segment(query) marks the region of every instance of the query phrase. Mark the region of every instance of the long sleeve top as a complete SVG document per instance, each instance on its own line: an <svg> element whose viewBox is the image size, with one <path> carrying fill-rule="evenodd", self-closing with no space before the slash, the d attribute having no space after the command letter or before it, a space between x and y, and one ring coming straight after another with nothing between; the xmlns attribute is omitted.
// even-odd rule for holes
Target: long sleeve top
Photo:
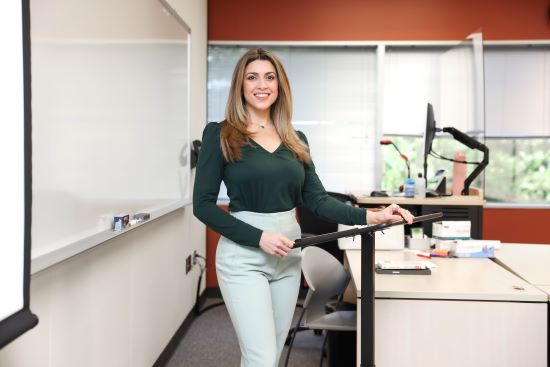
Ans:
<svg viewBox="0 0 550 367"><path fill-rule="evenodd" d="M288 211L303 203L316 215L326 220L350 225L366 224L366 209L349 206L329 196L316 173L313 162L304 164L282 143L274 152L269 152L251 138L249 144L242 146L242 159L234 163L227 162L223 157L220 142L220 124L211 121L204 129L201 148L197 164L193 195L193 210L196 217L215 231L241 245L258 247L262 233L260 229L241 221L220 208L216 205L221 182L225 182L229 199L229 212L247 211L263 213L271 213ZM307 137L298 130L299 137L307 144Z"/></svg>

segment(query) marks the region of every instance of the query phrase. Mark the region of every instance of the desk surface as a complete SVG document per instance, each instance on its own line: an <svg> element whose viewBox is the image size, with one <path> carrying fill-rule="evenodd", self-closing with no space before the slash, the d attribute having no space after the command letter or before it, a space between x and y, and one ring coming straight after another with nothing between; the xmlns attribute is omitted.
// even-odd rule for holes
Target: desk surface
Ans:
<svg viewBox="0 0 550 367"><path fill-rule="evenodd" d="M502 245L502 249L495 252L496 261L500 264L531 284L539 286L539 285L550 286L550 245L518 244L511 244L507 243Z"/></svg>
<svg viewBox="0 0 550 367"><path fill-rule="evenodd" d="M432 270L432 275L397 275L375 274L375 298L426 299L471 300L498 301L548 302L547 294L526 282L489 259L456 259L436 258L431 260L439 267ZM349 250L346 254L359 298L361 295L361 251ZM398 261L409 260L424 260L410 252L396 251L375 251L375 261L386 260Z"/></svg>
<svg viewBox="0 0 550 367"><path fill-rule="evenodd" d="M372 197L367 193L354 192L350 194L358 204L387 205L394 203L401 205L434 205L457 206L482 206L486 203L482 196L478 195L462 196L450 196L427 198L420 199L400 197Z"/></svg>

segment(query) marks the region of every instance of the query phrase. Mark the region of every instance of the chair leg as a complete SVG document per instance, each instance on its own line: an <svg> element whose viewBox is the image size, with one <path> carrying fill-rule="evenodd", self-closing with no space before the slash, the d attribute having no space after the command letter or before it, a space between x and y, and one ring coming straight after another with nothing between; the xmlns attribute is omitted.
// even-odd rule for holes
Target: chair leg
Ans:
<svg viewBox="0 0 550 367"><path fill-rule="evenodd" d="M287 347L290 343L290 341L295 330L296 330L296 332L302 332L300 331L311 330L308 328L302 327L298 327L297 331L296 329L297 328L293 327L291 328L290 328L287 336L285 340L285 344Z"/></svg>
<svg viewBox="0 0 550 367"><path fill-rule="evenodd" d="M297 322L292 335L289 345L285 361L285 365L283 366L287 367L288 365L290 355L294 340L297 333L300 327L301 322L306 310L305 308L304 308Z"/></svg>
<svg viewBox="0 0 550 367"><path fill-rule="evenodd" d="M325 348L328 336L328 332L327 330L323 341L323 342L321 350L320 367L322 367L323 363L323 360L325 352Z"/></svg>

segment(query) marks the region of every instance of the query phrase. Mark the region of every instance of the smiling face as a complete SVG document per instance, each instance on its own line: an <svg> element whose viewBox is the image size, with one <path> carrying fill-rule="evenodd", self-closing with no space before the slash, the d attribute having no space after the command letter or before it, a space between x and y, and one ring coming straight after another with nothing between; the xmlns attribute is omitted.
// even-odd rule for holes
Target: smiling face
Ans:
<svg viewBox="0 0 550 367"><path fill-rule="evenodd" d="M246 104L247 110L250 114L259 115L263 115L270 110L271 106L276 100L278 96L278 83L276 71L270 61L264 60L255 60L247 65L245 69L242 91Z"/></svg>

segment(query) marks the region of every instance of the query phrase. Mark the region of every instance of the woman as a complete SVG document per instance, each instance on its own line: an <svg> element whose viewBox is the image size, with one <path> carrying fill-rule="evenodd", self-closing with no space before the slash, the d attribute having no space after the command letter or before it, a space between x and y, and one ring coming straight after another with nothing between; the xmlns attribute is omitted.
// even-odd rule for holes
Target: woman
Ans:
<svg viewBox="0 0 550 367"><path fill-rule="evenodd" d="M220 289L238 337L241 351L241 366L277 366L291 322L298 295L300 278L300 249L293 249L294 240L302 236L296 217L294 208L304 202L317 215L331 221L346 224L371 224L404 219L411 223L413 215L394 204L378 212L348 206L328 196L316 173L304 134L294 130L291 123L292 105L289 81L280 60L270 51L260 48L246 52L239 60L234 71L223 123L209 123L204 130L201 150L198 161L193 195L194 211L196 217L222 235L216 252L216 267ZM225 182L230 200L228 214L218 207L216 203L221 181Z"/></svg>

